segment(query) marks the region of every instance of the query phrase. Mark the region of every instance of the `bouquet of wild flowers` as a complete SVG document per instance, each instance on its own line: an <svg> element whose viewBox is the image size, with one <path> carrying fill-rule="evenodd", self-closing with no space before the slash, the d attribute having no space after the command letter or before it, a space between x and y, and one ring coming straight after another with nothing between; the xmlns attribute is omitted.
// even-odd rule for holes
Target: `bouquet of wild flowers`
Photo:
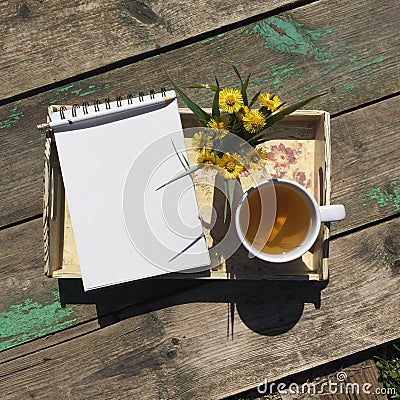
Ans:
<svg viewBox="0 0 400 400"><path fill-rule="evenodd" d="M211 115L204 110L191 100L175 82L171 80L172 84L185 103L192 111L200 124L204 127L193 135L192 146L198 152L197 165L188 166L184 172L165 184L166 185L201 168L215 168L227 182L228 193L232 198L233 183L243 171L250 170L262 170L266 164L267 154L259 145L268 140L271 135L284 130L282 129L273 131L270 128L285 117L321 95L314 96L286 107L277 95L259 92L255 93L250 100L247 94L251 73L243 80L237 68L231 63L229 63L239 79L240 84L239 88L221 88L216 77L216 85L206 84L195 84L188 87L211 90L215 93L212 105L212 111Z"/></svg>
<svg viewBox="0 0 400 400"><path fill-rule="evenodd" d="M183 176L191 173L200 168L213 166L226 179L236 179L240 173L248 169L263 169L266 159L266 153L259 145L268 140L271 135L281 131L266 130L285 117L321 95L314 96L286 107L277 95L258 92L249 100L247 92L251 75L250 73L244 81L235 65L230 63L239 79L241 88L221 88L216 77L216 85L206 84L195 84L188 87L208 89L215 92L212 108L212 114L210 115L189 98L177 84L171 80L174 87L188 107L192 110L200 124L206 128L194 134L192 141L193 148L198 152L197 164L187 169ZM240 140L232 140L232 135L227 133L235 134ZM242 146L243 141L249 146ZM232 141L237 145L232 147ZM222 150L231 149L228 152Z"/></svg>

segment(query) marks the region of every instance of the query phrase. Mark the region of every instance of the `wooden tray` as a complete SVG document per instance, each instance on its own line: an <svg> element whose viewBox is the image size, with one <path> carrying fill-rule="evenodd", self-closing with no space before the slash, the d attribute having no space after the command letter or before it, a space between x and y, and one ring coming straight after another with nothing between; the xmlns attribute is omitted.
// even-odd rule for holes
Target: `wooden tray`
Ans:
<svg viewBox="0 0 400 400"><path fill-rule="evenodd" d="M268 153L268 169L273 178L284 178L294 180L306 187L314 196L319 205L330 205L330 118L328 112L312 110L300 110L285 118L278 126L289 128L285 133L286 138L290 135L291 139L272 139L263 145ZM45 274L50 277L61 278L80 278L81 274L72 226L65 197L64 187L54 139L50 136L45 141L44 206L43 218L44 228L44 250ZM188 279L252 279L287 280L328 280L329 226L322 223L320 233L313 247L300 259L282 264L272 264L254 258L250 260L242 245L227 261L207 271L196 273L172 273L161 276L161 278ZM196 194L199 206L212 203L213 195L212 191L196 186ZM199 125L190 110L180 109L183 128L195 127ZM244 190L251 186L244 175L239 178ZM206 234L207 244L212 247L212 238ZM57 110L60 106L51 106Z"/></svg>

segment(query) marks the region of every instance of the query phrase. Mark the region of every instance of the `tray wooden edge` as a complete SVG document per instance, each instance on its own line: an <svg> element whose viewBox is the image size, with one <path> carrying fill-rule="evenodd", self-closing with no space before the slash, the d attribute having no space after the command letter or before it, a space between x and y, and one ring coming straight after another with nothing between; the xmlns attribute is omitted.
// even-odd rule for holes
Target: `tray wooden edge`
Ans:
<svg viewBox="0 0 400 400"><path fill-rule="evenodd" d="M81 278L81 273L76 269L70 271L63 269L63 243L65 202L59 199L65 199L65 193L54 140L50 134L45 140L44 169L44 188L43 215L44 255L44 272L46 276L57 278ZM329 224L324 224L322 233L323 239L323 255L321 263L321 269L318 274L314 271L296 275L271 274L267 275L243 274L233 277L231 273L209 270L204 272L188 273L172 273L158 277L164 279L213 279L224 280L228 279L267 280L296 280L325 281L329 279L329 268L328 264L329 252L329 239L330 235ZM324 199L326 205L330 205L331 183L330 175L331 171L330 117L330 113L322 110L298 110L290 115L295 116L318 116L323 118L325 149ZM191 109L181 108L179 110L183 118L192 114ZM57 110L59 106L51 106L51 110Z"/></svg>

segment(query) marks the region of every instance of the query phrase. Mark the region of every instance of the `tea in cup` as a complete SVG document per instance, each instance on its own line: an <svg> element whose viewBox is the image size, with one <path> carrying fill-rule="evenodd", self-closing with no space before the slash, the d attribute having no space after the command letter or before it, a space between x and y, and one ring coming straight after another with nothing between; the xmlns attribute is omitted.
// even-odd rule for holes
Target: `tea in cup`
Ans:
<svg viewBox="0 0 400 400"><path fill-rule="evenodd" d="M236 230L243 245L249 250L250 254L266 261L277 263L287 262L299 258L311 248L318 236L321 226L321 222L336 221L345 219L345 210L343 205L336 205L318 206L314 198L304 187L293 181L282 179L274 179L259 184L247 191L240 200L235 215Z"/></svg>

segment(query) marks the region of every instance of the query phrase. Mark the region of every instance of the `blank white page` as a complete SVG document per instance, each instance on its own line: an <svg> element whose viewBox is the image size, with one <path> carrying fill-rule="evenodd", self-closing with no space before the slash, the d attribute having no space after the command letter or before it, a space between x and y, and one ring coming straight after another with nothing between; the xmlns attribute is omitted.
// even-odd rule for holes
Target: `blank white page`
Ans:
<svg viewBox="0 0 400 400"><path fill-rule="evenodd" d="M172 101L152 101L144 108L132 107L120 112L113 112L115 106L97 118L88 119L81 109L74 118L68 110L65 117L66 123L60 120L58 112L50 115L52 122L71 218L85 290L205 266L209 266L210 260L200 221L193 183L188 175L159 190L156 189L184 170L173 146L185 155L184 138L176 99Z"/></svg>

